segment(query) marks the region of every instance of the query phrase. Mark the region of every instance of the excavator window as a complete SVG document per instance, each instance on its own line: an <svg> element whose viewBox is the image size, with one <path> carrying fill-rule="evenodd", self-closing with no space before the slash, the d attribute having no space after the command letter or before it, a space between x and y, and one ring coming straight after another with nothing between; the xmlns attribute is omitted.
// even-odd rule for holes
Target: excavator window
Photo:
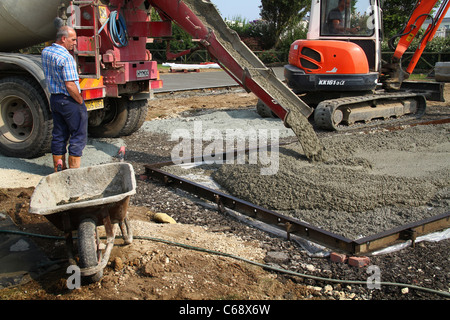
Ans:
<svg viewBox="0 0 450 320"><path fill-rule="evenodd" d="M374 19L373 0L323 0L321 7L321 19L322 23L321 30L321 35L336 36L356 36L361 37L374 35Z"/></svg>

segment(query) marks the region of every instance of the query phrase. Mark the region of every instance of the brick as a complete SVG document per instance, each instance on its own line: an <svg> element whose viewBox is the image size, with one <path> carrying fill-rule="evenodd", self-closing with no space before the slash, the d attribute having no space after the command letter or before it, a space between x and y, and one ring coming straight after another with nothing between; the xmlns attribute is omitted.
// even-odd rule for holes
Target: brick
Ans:
<svg viewBox="0 0 450 320"><path fill-rule="evenodd" d="M349 265L356 267L362 267L366 266L370 264L370 258L368 257L363 256L361 257L349 257L348 262Z"/></svg>
<svg viewBox="0 0 450 320"><path fill-rule="evenodd" d="M345 263L347 260L347 256L344 254L343 254L332 252L330 255L330 260L333 262L341 263Z"/></svg>

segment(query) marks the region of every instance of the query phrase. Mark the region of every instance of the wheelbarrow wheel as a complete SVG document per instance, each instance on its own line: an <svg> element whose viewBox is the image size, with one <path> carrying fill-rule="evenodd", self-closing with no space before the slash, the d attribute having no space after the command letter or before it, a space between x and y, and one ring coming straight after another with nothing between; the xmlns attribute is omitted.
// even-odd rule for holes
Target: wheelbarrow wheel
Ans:
<svg viewBox="0 0 450 320"><path fill-rule="evenodd" d="M98 238L96 223L91 219L85 219L79 224L78 231L78 239L79 261L80 268L88 268L97 266L101 260L101 251L99 248L99 236ZM89 282L97 282L102 278L103 274L103 269L95 274L90 276L86 276L85 280Z"/></svg>

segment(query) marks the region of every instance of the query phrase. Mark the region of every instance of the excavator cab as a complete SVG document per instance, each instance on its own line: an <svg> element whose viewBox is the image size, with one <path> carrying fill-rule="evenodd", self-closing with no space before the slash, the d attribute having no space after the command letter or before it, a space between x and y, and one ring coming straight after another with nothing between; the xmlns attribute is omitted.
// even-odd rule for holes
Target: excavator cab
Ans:
<svg viewBox="0 0 450 320"><path fill-rule="evenodd" d="M380 25L374 21L374 13L372 5L373 1L367 0L328 0L320 2L320 25L320 33L318 38L323 37L349 36L352 37L370 37L374 36L375 28ZM315 30L314 26L311 30Z"/></svg>
<svg viewBox="0 0 450 320"><path fill-rule="evenodd" d="M322 1L313 1L311 11L309 28L306 40L297 40L291 46L289 57L289 63L285 68L285 76L288 86L297 94L308 92L327 92L370 91L376 88L379 74L381 57L380 40L380 14L377 0L324 0Z"/></svg>

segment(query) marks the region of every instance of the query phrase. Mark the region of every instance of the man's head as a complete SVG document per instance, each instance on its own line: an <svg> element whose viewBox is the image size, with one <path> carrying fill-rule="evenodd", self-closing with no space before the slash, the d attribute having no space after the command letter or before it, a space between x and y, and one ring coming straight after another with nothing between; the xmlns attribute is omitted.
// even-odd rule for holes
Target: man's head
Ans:
<svg viewBox="0 0 450 320"><path fill-rule="evenodd" d="M75 31L73 28L66 26L62 26L64 27L59 28L56 38L56 43L59 44L67 49L67 50L72 51L77 41L77 36Z"/></svg>

